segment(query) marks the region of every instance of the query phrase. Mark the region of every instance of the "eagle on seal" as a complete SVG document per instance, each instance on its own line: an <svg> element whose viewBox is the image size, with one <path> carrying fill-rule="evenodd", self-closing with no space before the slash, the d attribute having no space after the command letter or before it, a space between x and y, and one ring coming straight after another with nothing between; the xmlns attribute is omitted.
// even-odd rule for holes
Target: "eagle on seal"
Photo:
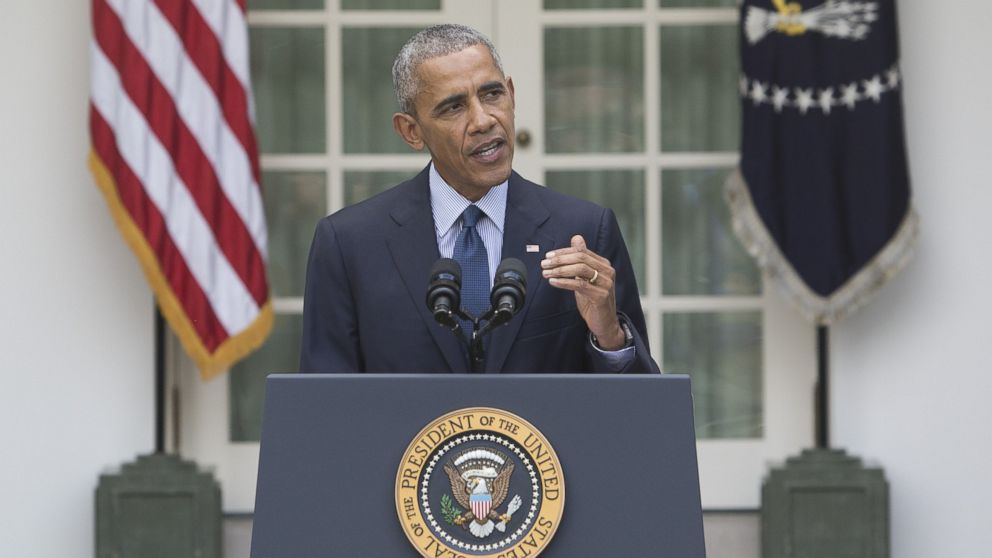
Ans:
<svg viewBox="0 0 992 558"><path fill-rule="evenodd" d="M509 492L510 479L515 465L494 455L498 459L487 459L489 452L485 450L476 450L470 456L468 452L454 461L445 464L444 469L449 479L454 497L460 506L469 510L454 518L454 523L470 530L473 535L481 538L489 535L497 526L493 521L500 522L504 530L511 518L511 514L499 514L494 510L503 503ZM495 465L501 465L498 469Z"/></svg>

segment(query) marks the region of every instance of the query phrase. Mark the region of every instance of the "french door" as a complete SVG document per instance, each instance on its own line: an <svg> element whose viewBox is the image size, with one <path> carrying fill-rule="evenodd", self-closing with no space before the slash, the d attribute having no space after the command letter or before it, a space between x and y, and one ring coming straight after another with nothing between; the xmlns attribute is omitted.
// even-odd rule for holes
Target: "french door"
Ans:
<svg viewBox="0 0 992 558"><path fill-rule="evenodd" d="M733 0L250 0L252 64L270 241L269 270L277 315L274 334L262 349L224 375L204 384L176 344L171 354L179 385L179 450L185 456L213 468L222 484L226 511L249 512L253 508L262 392L266 373L293 371L297 365L306 256L315 223L323 215L365 198L415 173L428 161L425 155L411 152L392 131L390 119L395 106L389 72L394 54L411 34L433 23L456 22L473 26L493 38L516 88L516 170L537 183L614 208L633 259L655 358L666 372L687 373L692 377L703 505L710 509L750 509L759 506L760 481L768 465L811 443L814 370L814 330L765 285L759 272L734 239L722 195L723 180L736 163L739 138L736 47L738 23Z"/></svg>

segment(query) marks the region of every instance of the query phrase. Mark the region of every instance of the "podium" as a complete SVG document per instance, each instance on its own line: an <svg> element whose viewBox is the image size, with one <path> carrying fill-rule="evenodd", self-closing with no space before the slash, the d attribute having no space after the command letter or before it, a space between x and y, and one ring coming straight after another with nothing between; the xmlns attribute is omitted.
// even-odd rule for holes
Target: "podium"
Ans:
<svg viewBox="0 0 992 558"><path fill-rule="evenodd" d="M267 379L251 554L251 558L319 558L355 556L414 558L420 556L397 513L402 464L427 426L456 410L486 408L509 412L539 430L558 458L564 508L550 540L540 552L541 558L585 558L624 556L690 558L705 557L689 377L673 375L513 374L485 375L357 374L315 375L272 375ZM496 556L483 545L457 552L435 548L438 557ZM524 558L529 555L522 549L504 558ZM554 488L541 484L547 495Z"/></svg>

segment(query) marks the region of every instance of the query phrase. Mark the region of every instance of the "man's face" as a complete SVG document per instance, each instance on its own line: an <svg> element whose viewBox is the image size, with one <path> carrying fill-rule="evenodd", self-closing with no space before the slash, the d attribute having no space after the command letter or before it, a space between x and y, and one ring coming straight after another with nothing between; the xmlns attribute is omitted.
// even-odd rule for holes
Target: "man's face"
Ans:
<svg viewBox="0 0 992 558"><path fill-rule="evenodd" d="M428 60L417 67L420 89L415 100L415 115L397 113L394 117L394 127L413 148L420 150L425 146L429 149L436 169L447 182L466 198L478 200L492 187L508 179L511 169L514 145L514 96L512 80L502 75L485 46L475 45L453 54Z"/></svg>

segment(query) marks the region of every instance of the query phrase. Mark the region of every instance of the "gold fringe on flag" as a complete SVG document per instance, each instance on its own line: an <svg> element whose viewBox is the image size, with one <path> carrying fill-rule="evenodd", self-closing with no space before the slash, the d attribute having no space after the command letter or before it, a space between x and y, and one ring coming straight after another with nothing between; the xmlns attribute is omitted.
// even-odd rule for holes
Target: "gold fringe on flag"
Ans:
<svg viewBox="0 0 992 558"><path fill-rule="evenodd" d="M738 168L728 178L725 185L725 198L730 208L734 232L745 248L771 280L778 285L792 304L808 319L820 325L831 325L867 303L876 294L878 290L905 267L911 259L919 230L919 217L910 206L903 221L885 247L881 250L842 286L826 298L811 290L780 250L755 209L745 179Z"/></svg>

